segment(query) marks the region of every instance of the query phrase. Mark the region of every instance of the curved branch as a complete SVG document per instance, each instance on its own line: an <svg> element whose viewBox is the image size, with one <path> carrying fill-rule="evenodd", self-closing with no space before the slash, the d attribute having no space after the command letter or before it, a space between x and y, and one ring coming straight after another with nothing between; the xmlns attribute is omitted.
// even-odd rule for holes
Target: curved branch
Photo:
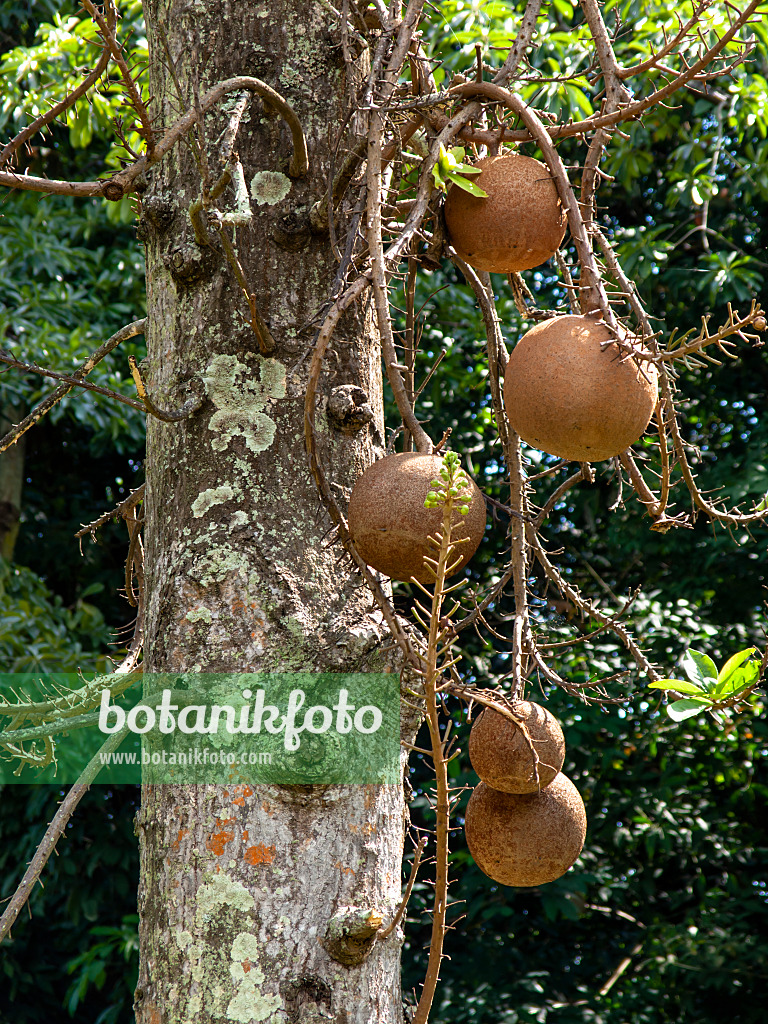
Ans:
<svg viewBox="0 0 768 1024"><path fill-rule="evenodd" d="M546 127L545 131L552 140L581 135L603 128L615 127L626 121L635 119L650 108L667 99L675 92L699 76L701 72L734 38L765 0L752 0L748 7L734 22L726 33L692 65L664 86L643 99L631 103L610 114L595 114L585 120ZM464 139L488 145L499 142L523 142L538 141L530 130L504 131L503 137L498 131L485 131L472 129L461 133ZM456 93L464 86L455 86L450 92ZM442 119L438 117L438 124L442 125Z"/></svg>
<svg viewBox="0 0 768 1024"><path fill-rule="evenodd" d="M213 107L229 92L244 90L254 92L280 113L290 128L293 141L293 151L288 174L293 177L302 177L308 172L309 162L306 141L301 124L293 109L281 95L261 80L248 76L239 76L220 83L201 97L199 109L189 109L156 145L151 158L146 155L108 179L86 182L67 182L0 171L0 184L12 188L83 197L100 196L115 202L131 191L132 184L137 177L162 159L198 120L198 116Z"/></svg>
<svg viewBox="0 0 768 1024"><path fill-rule="evenodd" d="M7 163L24 143L57 118L68 109L90 89L101 76L110 63L111 55L107 46L105 45L97 65L82 82L75 89L15 136L0 152L0 167Z"/></svg>
<svg viewBox="0 0 768 1024"><path fill-rule="evenodd" d="M77 384L67 383L57 388L44 399L0 440L0 453L6 450L74 388ZM79 380L83 379L103 358L123 341L144 332L147 321L143 318L127 325L117 332L92 353L71 376Z"/></svg>

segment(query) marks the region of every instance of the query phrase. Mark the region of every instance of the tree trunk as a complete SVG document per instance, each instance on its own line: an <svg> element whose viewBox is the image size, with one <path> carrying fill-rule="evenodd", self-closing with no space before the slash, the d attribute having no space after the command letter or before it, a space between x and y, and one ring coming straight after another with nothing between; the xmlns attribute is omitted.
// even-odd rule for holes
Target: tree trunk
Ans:
<svg viewBox="0 0 768 1024"><path fill-rule="evenodd" d="M20 526L21 500L24 478L26 436L22 437L6 451L0 454L0 556L8 561L12 561ZM10 405L0 411L0 437L22 417L19 411Z"/></svg>
<svg viewBox="0 0 768 1024"><path fill-rule="evenodd" d="M255 98L249 100L235 144L251 196L252 223L236 227L235 247L258 308L276 342L275 352L263 357L249 323L248 306L213 230L209 249L197 245L187 209L201 192L193 148L183 143L152 172L143 200L142 229L147 247L149 348L145 376L157 405L178 408L197 386L207 399L199 412L177 423L149 420L147 451L146 552L146 661L147 671L387 671L379 648L386 633L357 574L324 539L330 526L308 471L303 438L307 357L338 268L327 237L311 233L308 210L325 194L331 152L343 130L336 166L355 136L356 120L345 122L353 83L341 57L338 22L320 0L146 3L153 116L170 125L182 106L192 106L196 76L201 94L223 79L254 75L278 90L297 112L307 137L311 168L306 178L287 178L292 139L284 121ZM399 970L401 934L343 949L328 941L329 922L349 907L369 922L390 917L399 902L405 815L402 786L145 786L137 826L141 847L141 965L136 1000L137 1022L281 1021L402 1022ZM381 450L382 403L379 343L365 308L358 306L340 323L319 389L320 448L332 482L346 490ZM344 431L324 415L331 391L351 384L365 391L376 418L355 432ZM214 182L219 174L218 141L238 100L235 92L210 114L198 136ZM181 103L171 78L163 31L184 97ZM234 209L233 192L220 207Z"/></svg>

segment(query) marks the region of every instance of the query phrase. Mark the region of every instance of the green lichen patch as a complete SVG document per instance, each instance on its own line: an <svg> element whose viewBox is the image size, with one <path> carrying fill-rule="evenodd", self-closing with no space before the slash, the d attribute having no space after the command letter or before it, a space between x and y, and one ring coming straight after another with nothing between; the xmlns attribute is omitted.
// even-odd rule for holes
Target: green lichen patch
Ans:
<svg viewBox="0 0 768 1024"><path fill-rule="evenodd" d="M282 1008L282 1000L277 996L264 994L259 990L265 976L258 964L259 946L257 938L250 933L240 932L232 944L230 974L238 990L227 1006L227 1017L231 1020L246 1024L252 1021L262 1022L270 1019L275 1012Z"/></svg>
<svg viewBox="0 0 768 1024"><path fill-rule="evenodd" d="M228 545L223 545L218 547L212 546L195 559L189 574L205 588L222 582L234 573L239 572L244 573L247 569L247 560L242 552L237 551Z"/></svg>
<svg viewBox="0 0 768 1024"><path fill-rule="evenodd" d="M250 186L251 196L258 205L275 205L283 201L291 191L291 181L287 176L279 172L269 171L259 171L252 177Z"/></svg>
<svg viewBox="0 0 768 1024"><path fill-rule="evenodd" d="M197 518L201 517L215 505L220 504L233 499L236 495L236 490L228 483L215 488L208 489L200 493L191 506L193 517Z"/></svg>
<svg viewBox="0 0 768 1024"><path fill-rule="evenodd" d="M214 876L211 881L203 884L197 892L197 909L196 916L199 924L208 923L223 910L228 907L248 913L254 910L254 897L241 883L222 873Z"/></svg>
<svg viewBox="0 0 768 1024"><path fill-rule="evenodd" d="M199 608L197 609L193 609L187 612L185 618L192 623L201 622L212 623L212 613L206 608Z"/></svg>
<svg viewBox="0 0 768 1024"><path fill-rule="evenodd" d="M212 359L203 375L206 391L217 410L209 421L209 429L217 435L212 442L213 451L224 451L236 436L242 436L249 450L256 453L266 450L274 441L276 424L265 412L270 400L285 398L285 367L279 361L252 354L247 357L258 368L258 379L250 367L233 355L219 354Z"/></svg>

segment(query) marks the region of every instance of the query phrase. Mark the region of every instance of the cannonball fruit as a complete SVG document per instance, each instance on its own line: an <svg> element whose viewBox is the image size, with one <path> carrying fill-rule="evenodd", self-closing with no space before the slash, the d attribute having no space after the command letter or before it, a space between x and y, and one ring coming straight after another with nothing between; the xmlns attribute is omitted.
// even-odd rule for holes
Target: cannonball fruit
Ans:
<svg viewBox="0 0 768 1024"><path fill-rule="evenodd" d="M533 793L548 786L562 769L565 752L565 741L560 725L550 712L538 704L520 700L511 710L521 720L529 735L538 760L536 766L530 746L515 723L497 711L486 707L472 726L469 742L469 756L473 768L482 781L495 790L519 794ZM538 784L536 777L535 766L538 771Z"/></svg>
<svg viewBox="0 0 768 1024"><path fill-rule="evenodd" d="M445 220L453 247L465 261L478 270L507 273L533 268L543 263L556 252L564 238L566 219L561 207L556 186L546 166L533 158L517 154L509 154L481 159L475 166L482 168L482 173L472 178L473 182L487 193L487 198L476 197L455 185L449 188L445 205Z"/></svg>
<svg viewBox="0 0 768 1024"><path fill-rule="evenodd" d="M583 802L575 786L561 772L546 788L537 793L523 794L502 793L480 782L471 795L465 815L465 834L470 853L480 869L496 882L510 886L537 886L556 880L571 867L582 849L586 833L586 816Z"/></svg>
<svg viewBox="0 0 768 1024"><path fill-rule="evenodd" d="M387 456L371 465L356 482L350 499L348 515L349 530L357 550L369 565L385 575L397 580L407 580L413 577L423 583L432 582L433 578L424 566L424 556L435 557L435 548L428 543L428 538L442 529L443 507L425 509L425 500L430 490L431 481L439 476L443 463L442 456L413 453L400 453ZM480 544L486 524L486 512L483 494L465 472L471 491L468 514L464 515L454 508L452 536L453 541L468 538L456 548L456 557L461 557L461 562L452 572L457 572L468 562Z"/></svg>
<svg viewBox="0 0 768 1024"><path fill-rule="evenodd" d="M639 364L623 354L615 342L602 348L602 343L613 341L608 328L592 316L567 315L546 320L536 325L521 338L510 356L504 379L504 402L511 426L529 445L565 459L588 462L604 460L621 453L640 438L649 423L658 398L658 374L647 360Z"/></svg>

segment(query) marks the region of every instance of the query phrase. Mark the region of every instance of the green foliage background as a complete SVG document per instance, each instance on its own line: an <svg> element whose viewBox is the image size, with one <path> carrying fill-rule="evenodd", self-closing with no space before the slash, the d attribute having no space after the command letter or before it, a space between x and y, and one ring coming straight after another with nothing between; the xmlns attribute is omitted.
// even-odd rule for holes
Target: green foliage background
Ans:
<svg viewBox="0 0 768 1024"><path fill-rule="evenodd" d="M742 720L726 731L707 718L670 723L657 696L631 676L614 690L629 697L622 709L585 707L560 692L546 694L568 741L566 770L584 795L590 825L584 852L571 873L539 891L497 887L474 867L457 826L452 843L456 898L466 916L449 935L435 1022L590 1024L762 1023L768 958L765 720ZM673 108L654 108L613 144L603 168L616 179L600 188L601 224L614 236L624 264L666 332L696 327L703 313L722 323L729 301L745 309L751 296L764 294L768 203L768 29L757 22L754 59L714 86L718 97L679 92ZM79 556L71 533L140 483L144 425L131 412L86 394L73 397L30 434L23 526L13 565L0 567L0 653L4 669L98 667L130 617L118 597L125 546L117 527ZM631 613L631 626L670 675L688 645L709 652L718 661L763 638L766 531L725 533L699 521L694 529L653 534L635 499L609 513L618 489L609 467L600 465L595 484L572 490L551 516L545 534L568 578L613 610L642 583ZM42 1021L128 1024L136 964L135 901L138 867L131 823L136 793L95 788L85 801L32 903L32 920L17 923L13 942L0 952L0 1020L20 1024ZM14 194L0 208L0 344L41 362L69 368L118 327L143 314L142 258L125 207ZM505 500L487 387L483 329L472 294L447 264L440 271L419 274L417 306L423 309L422 375L443 349L447 354L418 407L437 435L452 426L452 441L487 494ZM749 505L768 491L767 364L763 349L743 347L739 361L679 378L685 434L697 447L701 482ZM0 2L0 126L7 135L92 57L91 37L69 6ZM523 96L557 113L591 114L590 45L577 4L553 0L539 29ZM502 0L443 0L433 8L425 31L441 76L471 69L477 40L489 65L500 62L517 29L524 3ZM118 95L111 86L92 107L81 106L29 156L31 171L90 178L115 164L108 128ZM9 895L56 805L58 790L8 788L0 794L0 897ZM669 4L609 0L605 7L622 64L641 62L672 22ZM608 635L564 654L556 668L576 681L626 668L626 660ZM404 984L418 988L424 969L429 887L418 882L408 917ZM506 672L506 656L480 636L467 639L468 677L483 684ZM557 639L591 627L551 600L534 577L537 621ZM48 388L37 378L0 374L0 405L30 406ZM504 546L506 523L501 516L466 572L472 582L487 577ZM559 281L548 265L526 274L540 307L557 309L566 303ZM99 367L98 381L129 393L126 354L143 354L137 339ZM494 278L504 333L511 346L526 328L502 278ZM414 822L428 822L428 768L416 757L412 773ZM123 10L139 50L144 46L138 3ZM559 146L567 165L583 162L584 148L571 139ZM475 780L465 759L452 763L455 784L472 787ZM510 602L498 602L492 622L503 632ZM407 610L409 589L399 588L396 600ZM528 451L533 469L549 457ZM693 5L681 2L675 9L685 19ZM457 728L467 736L463 712L456 712ZM650 82L631 80L639 96ZM605 989L626 956L627 968ZM546 80L566 73L566 84Z"/></svg>

